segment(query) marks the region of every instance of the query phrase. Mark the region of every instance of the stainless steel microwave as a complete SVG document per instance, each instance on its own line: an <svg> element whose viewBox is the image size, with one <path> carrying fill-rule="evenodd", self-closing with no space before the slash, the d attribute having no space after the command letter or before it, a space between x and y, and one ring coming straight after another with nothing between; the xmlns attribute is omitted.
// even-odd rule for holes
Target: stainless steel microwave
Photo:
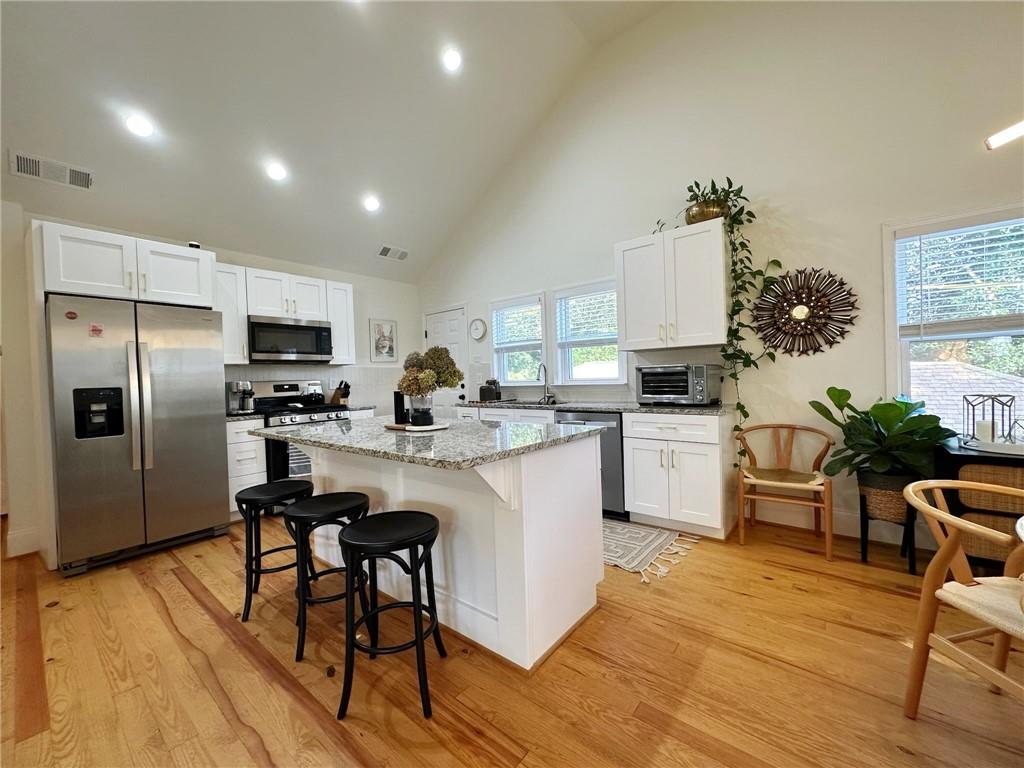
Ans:
<svg viewBox="0 0 1024 768"><path fill-rule="evenodd" d="M300 319L250 315L248 319L249 356L250 362L290 362L303 363L330 362L333 356L330 322Z"/></svg>
<svg viewBox="0 0 1024 768"><path fill-rule="evenodd" d="M722 382L722 367L717 365L695 364L681 364L660 366L636 366L637 380L636 386L638 403L652 405L712 405L720 403Z"/></svg>

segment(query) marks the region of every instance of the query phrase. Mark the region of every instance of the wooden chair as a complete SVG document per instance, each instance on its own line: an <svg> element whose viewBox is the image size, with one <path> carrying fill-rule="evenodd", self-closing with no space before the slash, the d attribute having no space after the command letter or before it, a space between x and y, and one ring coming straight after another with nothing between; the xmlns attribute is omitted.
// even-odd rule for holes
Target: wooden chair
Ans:
<svg viewBox="0 0 1024 768"><path fill-rule="evenodd" d="M1024 640L1024 582L1019 578L1024 569L1024 544L1019 543L1006 559L1003 576L974 578L962 547L962 536L970 534L1004 546L1015 542L1015 536L951 515L943 491L972 491L1024 498L1024 490L975 482L948 480L926 480L909 484L904 490L904 496L925 518L940 547L927 568L922 585L904 711L908 718L916 720L930 651L934 649L984 678L997 694L1001 689L1024 700L1024 686L1005 674L1012 636ZM934 632L940 602L950 605L982 621L986 626L944 637ZM995 634L993 661L991 666L956 646L959 642ZM935 505L928 503L925 494L931 491ZM952 571L955 580L946 583L947 571Z"/></svg>
<svg viewBox="0 0 1024 768"><path fill-rule="evenodd" d="M735 434L746 454L749 465L738 470L737 487L740 545L744 544L746 508L749 503L751 527L756 524L756 501L761 500L811 507L814 511L815 535L821 535L822 511L825 519L826 558L832 561L832 481L821 472L821 464L836 442L825 432L815 428L790 424L764 424L743 429ZM798 432L812 434L824 444L814 459L810 473L791 469L795 436ZM774 452L774 467L761 467L747 440L749 434L770 429ZM759 487L810 492L811 497L772 493L760 493Z"/></svg>

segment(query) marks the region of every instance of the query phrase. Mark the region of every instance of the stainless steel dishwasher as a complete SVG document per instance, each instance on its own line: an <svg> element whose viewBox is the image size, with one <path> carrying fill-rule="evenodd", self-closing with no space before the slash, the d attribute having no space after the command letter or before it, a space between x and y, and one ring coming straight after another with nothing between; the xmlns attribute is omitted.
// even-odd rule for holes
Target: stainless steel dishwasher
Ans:
<svg viewBox="0 0 1024 768"><path fill-rule="evenodd" d="M623 461L623 453L621 427L621 413L568 412L555 411L555 423L599 426L606 427L600 436L602 491L602 504L605 515L625 519L629 519L624 504Z"/></svg>

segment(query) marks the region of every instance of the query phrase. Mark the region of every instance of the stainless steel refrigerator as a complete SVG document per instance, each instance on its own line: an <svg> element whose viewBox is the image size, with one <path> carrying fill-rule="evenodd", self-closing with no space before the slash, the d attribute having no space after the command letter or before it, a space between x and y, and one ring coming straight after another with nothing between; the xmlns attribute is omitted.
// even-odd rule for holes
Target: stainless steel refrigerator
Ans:
<svg viewBox="0 0 1024 768"><path fill-rule="evenodd" d="M64 573L76 572L98 562L191 535L218 532L229 524L221 314L210 310L51 294L47 303L57 495L58 558Z"/></svg>

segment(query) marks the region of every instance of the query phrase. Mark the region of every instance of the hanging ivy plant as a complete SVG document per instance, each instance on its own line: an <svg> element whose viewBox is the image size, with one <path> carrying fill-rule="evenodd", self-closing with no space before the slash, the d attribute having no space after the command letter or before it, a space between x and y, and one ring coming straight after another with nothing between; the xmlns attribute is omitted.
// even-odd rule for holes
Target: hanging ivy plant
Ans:
<svg viewBox="0 0 1024 768"><path fill-rule="evenodd" d="M778 279L774 276L783 267L778 259L768 259L763 267L755 267L749 241L743 231L744 226L756 221L756 215L748 206L749 200L743 193L743 186L734 186L731 178L727 177L724 186L713 180L706 187L695 181L687 187L687 203L701 203L710 214L721 215L720 209L706 204L716 203L726 211L724 218L726 236L730 252L730 282L727 309L729 323L725 343L720 349L724 370L736 389L736 408L739 418L732 431L740 431L749 414L740 394L740 375L749 368L759 368L761 360L775 361L775 354L771 349L761 346L751 349L750 342L757 339L756 329L753 323L753 308L758 297ZM696 223L701 212L694 206L690 211L687 223ZM667 222L658 220L656 231L661 231L667 226ZM741 459L747 453L740 447L737 454ZM677 219L688 211L684 210L677 214Z"/></svg>

